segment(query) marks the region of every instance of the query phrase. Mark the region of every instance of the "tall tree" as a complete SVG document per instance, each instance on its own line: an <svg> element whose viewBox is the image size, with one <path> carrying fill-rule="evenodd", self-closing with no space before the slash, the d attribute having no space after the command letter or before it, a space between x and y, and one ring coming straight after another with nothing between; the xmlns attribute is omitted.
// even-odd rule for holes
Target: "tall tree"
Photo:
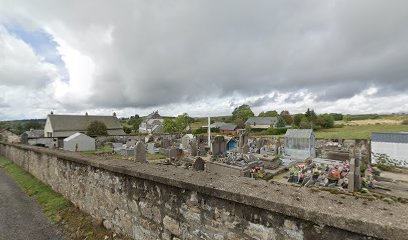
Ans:
<svg viewBox="0 0 408 240"><path fill-rule="evenodd" d="M234 109L234 110L232 113L233 118L233 122L239 127L241 128L245 127L245 122L251 117L255 116L251 109L249 105L245 104L244 104L240 106Z"/></svg>
<svg viewBox="0 0 408 240"><path fill-rule="evenodd" d="M303 118L305 118L304 114L295 114L293 117L293 123L295 126L296 127L300 127L300 124Z"/></svg>
<svg viewBox="0 0 408 240"><path fill-rule="evenodd" d="M275 110L272 111L262 112L257 116L262 117L275 117L279 115L277 111Z"/></svg>
<svg viewBox="0 0 408 240"><path fill-rule="evenodd" d="M239 119L243 120L245 122L249 118L255 116L251 109L249 105L245 104L242 105L234 109L234 111L232 113L234 120Z"/></svg>
<svg viewBox="0 0 408 240"><path fill-rule="evenodd" d="M283 110L280 114L280 115L283 119L287 125L291 125L293 122L293 118L290 114L289 111L285 110Z"/></svg>
<svg viewBox="0 0 408 240"><path fill-rule="evenodd" d="M279 116L278 119L278 123L277 121L276 127L281 128L282 128L286 126L286 124L283 118Z"/></svg>
<svg viewBox="0 0 408 240"><path fill-rule="evenodd" d="M107 128L105 124L103 122L99 121L92 121L88 126L86 132L87 135L92 136L104 136L108 135Z"/></svg>

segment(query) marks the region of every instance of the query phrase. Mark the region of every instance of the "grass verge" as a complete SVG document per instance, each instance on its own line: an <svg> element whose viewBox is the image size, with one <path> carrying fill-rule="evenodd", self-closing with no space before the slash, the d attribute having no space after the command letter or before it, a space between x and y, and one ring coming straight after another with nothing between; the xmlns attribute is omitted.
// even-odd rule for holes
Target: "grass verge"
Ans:
<svg viewBox="0 0 408 240"><path fill-rule="evenodd" d="M17 182L19 186L41 206L46 216L63 231L67 239L85 239L89 240L110 239L131 239L114 234L103 227L100 221L98 222L89 215L82 212L74 206L60 194L54 191L47 185L43 183L30 174L26 172L18 166L5 158L0 156L0 168L3 168L8 175Z"/></svg>

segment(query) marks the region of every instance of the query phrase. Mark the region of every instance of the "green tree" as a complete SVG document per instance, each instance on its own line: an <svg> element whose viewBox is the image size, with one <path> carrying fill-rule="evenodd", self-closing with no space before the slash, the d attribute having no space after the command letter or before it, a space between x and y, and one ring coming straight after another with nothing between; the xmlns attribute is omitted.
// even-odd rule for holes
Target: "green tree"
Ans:
<svg viewBox="0 0 408 240"><path fill-rule="evenodd" d="M316 120L316 125L320 126L321 128L325 128L325 129L329 128L333 128L334 126L334 117L332 115L326 114L322 114L324 115L319 115Z"/></svg>
<svg viewBox="0 0 408 240"><path fill-rule="evenodd" d="M290 114L289 111L285 110L281 112L280 115L283 119L287 125L291 125L293 122L293 118Z"/></svg>
<svg viewBox="0 0 408 240"><path fill-rule="evenodd" d="M143 120L143 118L141 118L137 113L135 116L131 116L127 122L129 126L130 124L134 130L137 131L138 131L140 125Z"/></svg>
<svg viewBox="0 0 408 240"><path fill-rule="evenodd" d="M343 120L343 115L339 113L330 113L330 114L334 119L335 121L339 121Z"/></svg>
<svg viewBox="0 0 408 240"><path fill-rule="evenodd" d="M257 116L262 117L277 117L279 115L277 111L275 110L272 111L262 112Z"/></svg>
<svg viewBox="0 0 408 240"><path fill-rule="evenodd" d="M132 129L128 127L124 126L123 129L126 134L130 134L132 131Z"/></svg>
<svg viewBox="0 0 408 240"><path fill-rule="evenodd" d="M286 124L283 118L279 116L278 119L278 121L276 125L277 128L283 128L287 125Z"/></svg>
<svg viewBox="0 0 408 240"><path fill-rule="evenodd" d="M165 118L163 124L163 132L168 133L176 133L178 129L177 130L177 126L174 120L170 118Z"/></svg>
<svg viewBox="0 0 408 240"><path fill-rule="evenodd" d="M242 105L234 109L234 111L232 113L234 120L239 119L243 120L244 122L248 120L248 118L255 116L251 109L249 105L245 104Z"/></svg>
<svg viewBox="0 0 408 240"><path fill-rule="evenodd" d="M293 123L295 127L300 127L300 124L303 118L305 118L304 114L295 114L293 117Z"/></svg>
<svg viewBox="0 0 408 240"><path fill-rule="evenodd" d="M305 117L303 117L300 122L299 127L299 128L304 129L309 129L311 128L311 124L307 118Z"/></svg>
<svg viewBox="0 0 408 240"><path fill-rule="evenodd" d="M104 136L108 135L107 128L105 124L103 122L99 121L92 121L88 126L86 132L87 135L92 136Z"/></svg>
<svg viewBox="0 0 408 240"><path fill-rule="evenodd" d="M345 115L344 117L343 115L343 119L346 123L347 122L351 121L351 115Z"/></svg>
<svg viewBox="0 0 408 240"><path fill-rule="evenodd" d="M177 116L175 119L167 118L164 119L163 127L163 131L167 133L180 133L184 132L188 129L192 129L191 128L190 126L193 121L194 120L190 117L189 117L187 113L184 113L184 114Z"/></svg>

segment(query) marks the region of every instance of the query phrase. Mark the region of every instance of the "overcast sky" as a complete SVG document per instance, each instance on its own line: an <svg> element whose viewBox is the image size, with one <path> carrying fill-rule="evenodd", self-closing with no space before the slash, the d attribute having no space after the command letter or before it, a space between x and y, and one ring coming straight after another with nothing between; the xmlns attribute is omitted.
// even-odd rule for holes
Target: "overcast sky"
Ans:
<svg viewBox="0 0 408 240"><path fill-rule="evenodd" d="M176 115L186 112L193 116L229 115L235 107L245 103L251 105L255 113L276 109L280 111L286 109L293 113L301 112L313 107L317 112L374 113L408 112L408 1L361 0L339 1L241 0L193 1L187 0L103 1L99 0L39 1L0 0L0 119L45 118L50 111L60 114L111 114L115 111L119 116L144 115L156 110L165 115Z"/></svg>

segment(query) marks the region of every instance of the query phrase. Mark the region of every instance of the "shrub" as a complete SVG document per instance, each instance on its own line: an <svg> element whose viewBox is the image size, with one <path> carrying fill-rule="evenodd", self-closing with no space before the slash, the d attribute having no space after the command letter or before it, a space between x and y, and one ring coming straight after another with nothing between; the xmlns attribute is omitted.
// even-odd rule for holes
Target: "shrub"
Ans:
<svg viewBox="0 0 408 240"><path fill-rule="evenodd" d="M406 119L402 121L403 126L404 125L408 125L408 119Z"/></svg>
<svg viewBox="0 0 408 240"><path fill-rule="evenodd" d="M268 128L267 133L270 135L281 135L286 133L287 129L288 128Z"/></svg>

